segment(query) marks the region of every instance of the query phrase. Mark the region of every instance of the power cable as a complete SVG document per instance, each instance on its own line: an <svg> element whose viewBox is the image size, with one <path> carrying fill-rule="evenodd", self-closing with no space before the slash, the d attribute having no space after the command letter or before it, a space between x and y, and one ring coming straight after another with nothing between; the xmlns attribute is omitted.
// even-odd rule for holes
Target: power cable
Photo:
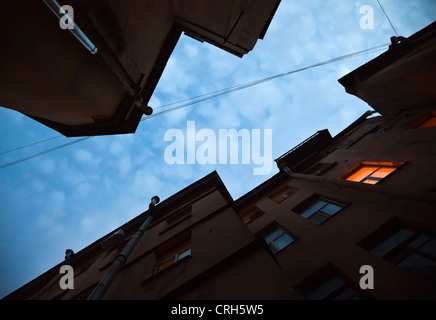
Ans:
<svg viewBox="0 0 436 320"><path fill-rule="evenodd" d="M272 76L258 80L216 91L176 102L161 106L155 109L161 108L176 104L190 100L194 100L195 101L188 102L151 115L141 119L141 122L179 109L224 95L234 92L285 76L320 66L339 61L378 51L390 44L384 44L372 48L363 50L328 60L305 67ZM0 170L16 164L48 153L92 138L93 136L87 136L43 151L8 163L0 165ZM27 147L33 145L58 138L59 136L51 138L13 149L2 153L3 154Z"/></svg>
<svg viewBox="0 0 436 320"><path fill-rule="evenodd" d="M94 136L87 136L61 145L51 148L35 154L14 161L1 165L0 166L0 170L5 168L30 159L43 155L56 150L60 149L79 142L92 138Z"/></svg>
<svg viewBox="0 0 436 320"><path fill-rule="evenodd" d="M52 140L56 139L60 137L63 137L63 135L59 135L57 136L56 136L43 140L33 143L19 147L17 147L17 148L2 152L0 154L1 155L9 153L15 151L28 147L35 145Z"/></svg>
<svg viewBox="0 0 436 320"><path fill-rule="evenodd" d="M379 0L377 0L378 3L385 15L391 26L397 37L399 36L390 19L383 7Z"/></svg>

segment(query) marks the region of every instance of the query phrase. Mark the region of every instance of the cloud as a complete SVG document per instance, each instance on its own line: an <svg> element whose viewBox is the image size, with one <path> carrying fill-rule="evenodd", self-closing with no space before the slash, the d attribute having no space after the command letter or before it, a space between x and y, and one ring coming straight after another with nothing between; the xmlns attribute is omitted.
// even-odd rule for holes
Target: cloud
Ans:
<svg viewBox="0 0 436 320"><path fill-rule="evenodd" d="M89 162L93 157L93 156L89 151L82 149L80 149L76 151L75 150L74 155L75 159L80 162Z"/></svg>

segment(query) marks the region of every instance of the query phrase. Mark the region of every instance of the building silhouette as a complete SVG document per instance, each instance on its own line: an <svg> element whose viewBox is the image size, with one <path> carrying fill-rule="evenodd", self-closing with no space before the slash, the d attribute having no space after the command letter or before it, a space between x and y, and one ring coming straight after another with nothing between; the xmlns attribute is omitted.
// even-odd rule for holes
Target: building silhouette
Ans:
<svg viewBox="0 0 436 320"><path fill-rule="evenodd" d="M375 111L368 111L333 138L327 130L320 130L276 160L278 173L237 200L233 200L217 173L213 172L158 204L77 253L67 255L67 259L9 295L4 299L87 299L110 269L117 257L148 216L154 217L101 298L108 299L343 299L436 299L436 102L435 84L436 54L436 22L407 38L393 37L389 50L339 80L348 92L368 102ZM62 276L58 271L65 263L74 267L74 290L62 290L58 284ZM373 288L365 289L361 282L369 265L374 275Z"/></svg>

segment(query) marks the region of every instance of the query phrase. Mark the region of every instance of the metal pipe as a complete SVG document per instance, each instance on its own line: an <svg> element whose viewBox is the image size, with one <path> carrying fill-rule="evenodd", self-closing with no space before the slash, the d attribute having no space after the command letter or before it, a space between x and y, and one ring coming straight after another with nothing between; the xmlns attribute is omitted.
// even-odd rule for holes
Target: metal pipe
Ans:
<svg viewBox="0 0 436 320"><path fill-rule="evenodd" d="M149 206L148 215L144 222L137 231L132 237L127 244L116 258L108 270L89 296L88 296L87 300L100 300L104 295L120 270L121 268L126 262L129 256L143 235L146 229L151 222L154 218L154 208L157 203L159 203L159 197L154 196L151 201Z"/></svg>
<svg viewBox="0 0 436 320"><path fill-rule="evenodd" d="M68 28L70 32L74 35L91 54L96 54L98 50L97 48L82 31L74 22L55 0L42 0L52 11L60 20L62 22L61 18L68 19L71 23L73 28Z"/></svg>

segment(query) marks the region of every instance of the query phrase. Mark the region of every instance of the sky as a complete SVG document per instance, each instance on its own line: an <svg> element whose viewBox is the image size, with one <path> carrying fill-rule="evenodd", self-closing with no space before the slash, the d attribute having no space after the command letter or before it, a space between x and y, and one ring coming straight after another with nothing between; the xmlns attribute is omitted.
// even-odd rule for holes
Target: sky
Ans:
<svg viewBox="0 0 436 320"><path fill-rule="evenodd" d="M146 210L152 196L158 195L162 201L210 173L216 170L233 198L237 199L278 172L274 160L319 130L328 129L333 137L372 107L345 92L338 79L385 51L381 51L337 62L286 76L249 88L209 100L141 122L135 134L96 137L0 170L0 299L64 260L65 250L79 251ZM160 106L304 67L347 54L389 43L395 33L376 0L308 0L304 1L282 0L263 40L259 40L253 50L241 59L206 43L202 43L183 35L170 58L149 104L158 112ZM57 132L13 110L0 107L0 153L25 145L58 136ZM243 144L238 145L239 157L225 163L221 148L215 154L207 154L211 163L201 163L204 142L198 141L194 144L188 138L188 130L206 134L218 147L220 130L246 131L252 142L260 142L260 156L265 155L264 163L272 163L271 170L255 175L255 169L263 166L252 150L242 158ZM398 34L407 37L436 20L436 0L380 0ZM0 155L0 165L25 157L76 139L62 136L44 143ZM359 11L365 5L371 6L374 14L373 26L360 28L368 11ZM176 143L184 163L171 163ZM186 163L194 158L193 164Z"/></svg>

